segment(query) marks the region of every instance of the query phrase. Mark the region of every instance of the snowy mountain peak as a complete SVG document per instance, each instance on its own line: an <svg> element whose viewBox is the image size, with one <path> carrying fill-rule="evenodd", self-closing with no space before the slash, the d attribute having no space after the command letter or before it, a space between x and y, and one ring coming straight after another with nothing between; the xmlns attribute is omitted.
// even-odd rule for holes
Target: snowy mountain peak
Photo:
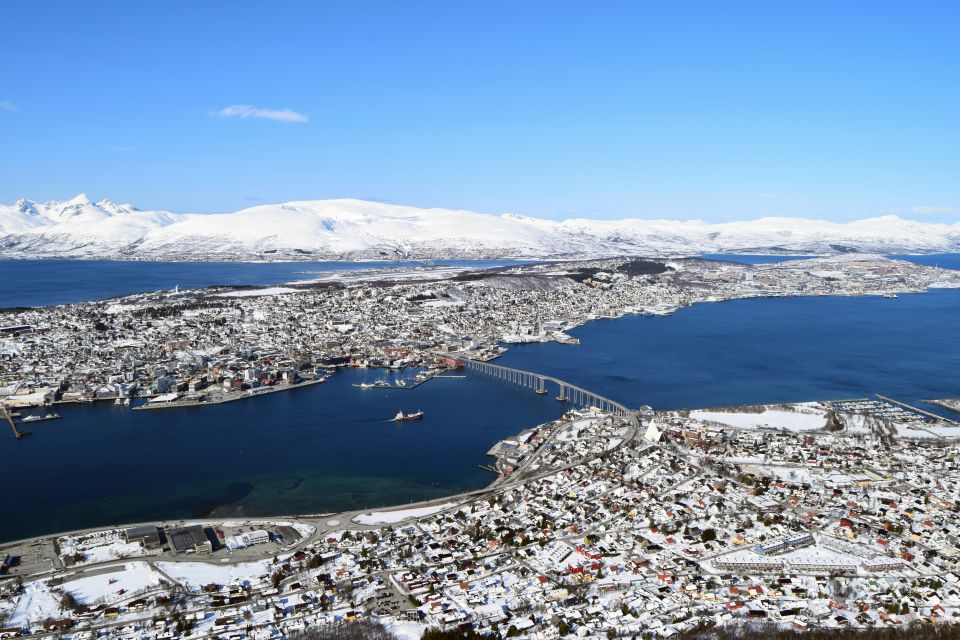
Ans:
<svg viewBox="0 0 960 640"><path fill-rule="evenodd" d="M103 199L95 203L96 207L109 213L116 215L128 214L139 210L129 204L117 204L107 199Z"/></svg>
<svg viewBox="0 0 960 640"><path fill-rule="evenodd" d="M18 209L22 213L30 215L37 215L36 203L28 198L22 197L15 202L14 207Z"/></svg>
<svg viewBox="0 0 960 640"><path fill-rule="evenodd" d="M329 260L431 258L542 258L623 255L670 256L728 252L808 253L855 252L895 253L960 251L960 225L922 223L889 215L844 224L800 218L766 217L755 221L712 224L698 220L681 221L632 219L614 220L571 219L559 222L509 213L494 215L438 208L429 209L353 199L308 200L255 206L231 213L203 215L141 210L105 199L93 203L84 193L67 200L39 203L23 198L11 206L0 205L0 257L95 257L121 259L190 260Z"/></svg>

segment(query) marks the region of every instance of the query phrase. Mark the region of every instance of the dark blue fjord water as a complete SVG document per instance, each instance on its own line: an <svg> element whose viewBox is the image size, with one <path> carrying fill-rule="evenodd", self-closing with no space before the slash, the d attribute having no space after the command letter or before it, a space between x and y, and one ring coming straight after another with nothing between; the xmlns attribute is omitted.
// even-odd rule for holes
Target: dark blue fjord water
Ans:
<svg viewBox="0 0 960 640"><path fill-rule="evenodd" d="M497 362L549 374L603 393L630 406L645 404L662 409L851 398L876 392L907 401L960 396L960 289L939 289L921 294L905 294L894 300L876 296L836 297L760 298L694 305L667 317L626 316L617 320L597 320L569 332L581 340L579 347L555 344L516 345Z"/></svg>
<svg viewBox="0 0 960 640"><path fill-rule="evenodd" d="M137 411L107 403L56 406L63 418L23 426L34 434L17 442L4 424L0 436L0 483L4 486L0 541L112 523L199 516L210 513L241 514L313 513L407 503L485 486L495 477L478 465L491 462L485 452L499 439L559 416L560 404L487 377L471 379L435 379L412 390L361 390L351 384L388 377L382 370L342 369L324 384L208 407ZM424 419L400 424L389 421L398 411L425 410Z"/></svg>
<svg viewBox="0 0 960 640"><path fill-rule="evenodd" d="M276 262L267 263L114 261L102 260L0 260L0 308L17 307L36 307L70 303L173 288L190 289L222 285L270 285L314 278L323 273L338 271L353 271L375 268L423 266L424 262ZM475 260L471 261L436 261L429 263L438 266L452 266L489 267L516 263L509 260Z"/></svg>

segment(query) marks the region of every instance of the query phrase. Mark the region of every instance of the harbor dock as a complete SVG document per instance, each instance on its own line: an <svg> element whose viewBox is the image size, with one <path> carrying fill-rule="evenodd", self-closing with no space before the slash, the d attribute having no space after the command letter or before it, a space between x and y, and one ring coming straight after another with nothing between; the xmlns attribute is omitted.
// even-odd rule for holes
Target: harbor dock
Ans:
<svg viewBox="0 0 960 640"><path fill-rule="evenodd" d="M956 413L960 413L960 398L951 398L947 399L943 399L925 400L929 403L949 410Z"/></svg>
<svg viewBox="0 0 960 640"><path fill-rule="evenodd" d="M13 433L14 437L18 440L26 436L30 436L32 432L28 431L22 431L18 429L7 409L0 404L0 418L7 421Z"/></svg>
<svg viewBox="0 0 960 640"><path fill-rule="evenodd" d="M938 422L945 422L950 424L953 426L960 426L958 422L933 413L893 399L880 394L875 394L877 398L884 401L920 415Z"/></svg>
<svg viewBox="0 0 960 640"><path fill-rule="evenodd" d="M326 380L308 380L295 384L282 383L271 387L259 387L255 392L245 391L212 391L202 397L187 397L167 402L154 402L132 407L132 411L153 410L192 407L207 406L227 403L245 399L270 395L274 393L322 384Z"/></svg>

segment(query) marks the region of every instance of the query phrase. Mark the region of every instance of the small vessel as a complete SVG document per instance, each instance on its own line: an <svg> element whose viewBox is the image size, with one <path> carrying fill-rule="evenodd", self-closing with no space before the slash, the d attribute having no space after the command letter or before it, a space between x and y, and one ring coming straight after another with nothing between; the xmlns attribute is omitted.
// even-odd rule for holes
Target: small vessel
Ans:
<svg viewBox="0 0 960 640"><path fill-rule="evenodd" d="M396 381L396 386L399 387L405 387L406 385L406 381L402 379L400 379Z"/></svg>
<svg viewBox="0 0 960 640"><path fill-rule="evenodd" d="M373 388L377 385L364 382L362 383L358 384L354 384L351 386L363 389L365 389Z"/></svg>
<svg viewBox="0 0 960 640"><path fill-rule="evenodd" d="M21 419L22 423L34 422L57 419L61 418L60 414L54 413L48 413L44 415L29 415Z"/></svg>
<svg viewBox="0 0 960 640"><path fill-rule="evenodd" d="M125 397L123 400L123 405L130 405L131 401L131 398L129 397Z"/></svg>
<svg viewBox="0 0 960 640"><path fill-rule="evenodd" d="M897 299L897 294L893 293L884 293L882 297L886 299Z"/></svg>
<svg viewBox="0 0 960 640"><path fill-rule="evenodd" d="M401 410L397 413L393 420L397 422L406 421L416 420L422 418L423 414L423 410L418 410L417 412L405 414Z"/></svg>
<svg viewBox="0 0 960 640"><path fill-rule="evenodd" d="M376 387L377 388L390 388L392 385L386 380L380 379L382 380L377 380L372 386Z"/></svg>
<svg viewBox="0 0 960 640"><path fill-rule="evenodd" d="M114 404L117 405L121 405L123 404L123 400L121 397L117 397L115 400Z"/></svg>

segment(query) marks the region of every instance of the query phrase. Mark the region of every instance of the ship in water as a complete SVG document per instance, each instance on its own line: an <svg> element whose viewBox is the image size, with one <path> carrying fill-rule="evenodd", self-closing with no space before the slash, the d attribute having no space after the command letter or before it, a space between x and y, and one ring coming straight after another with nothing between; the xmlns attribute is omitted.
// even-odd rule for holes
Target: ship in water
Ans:
<svg viewBox="0 0 960 640"><path fill-rule="evenodd" d="M57 419L61 418L60 414L54 413L48 413L44 415L29 415L21 419L21 423L37 422L41 421Z"/></svg>
<svg viewBox="0 0 960 640"><path fill-rule="evenodd" d="M379 388L390 388L393 386L387 381L382 379L376 381L373 383L368 383L364 382L359 384L353 384L352 386L364 389Z"/></svg>
<svg viewBox="0 0 960 640"><path fill-rule="evenodd" d="M886 299L896 299L898 298L897 294L893 293L884 293L882 297Z"/></svg>
<svg viewBox="0 0 960 640"><path fill-rule="evenodd" d="M394 418L393 421L397 422L417 420L423 417L423 410L418 410L417 412L404 414L403 411L399 411Z"/></svg>

